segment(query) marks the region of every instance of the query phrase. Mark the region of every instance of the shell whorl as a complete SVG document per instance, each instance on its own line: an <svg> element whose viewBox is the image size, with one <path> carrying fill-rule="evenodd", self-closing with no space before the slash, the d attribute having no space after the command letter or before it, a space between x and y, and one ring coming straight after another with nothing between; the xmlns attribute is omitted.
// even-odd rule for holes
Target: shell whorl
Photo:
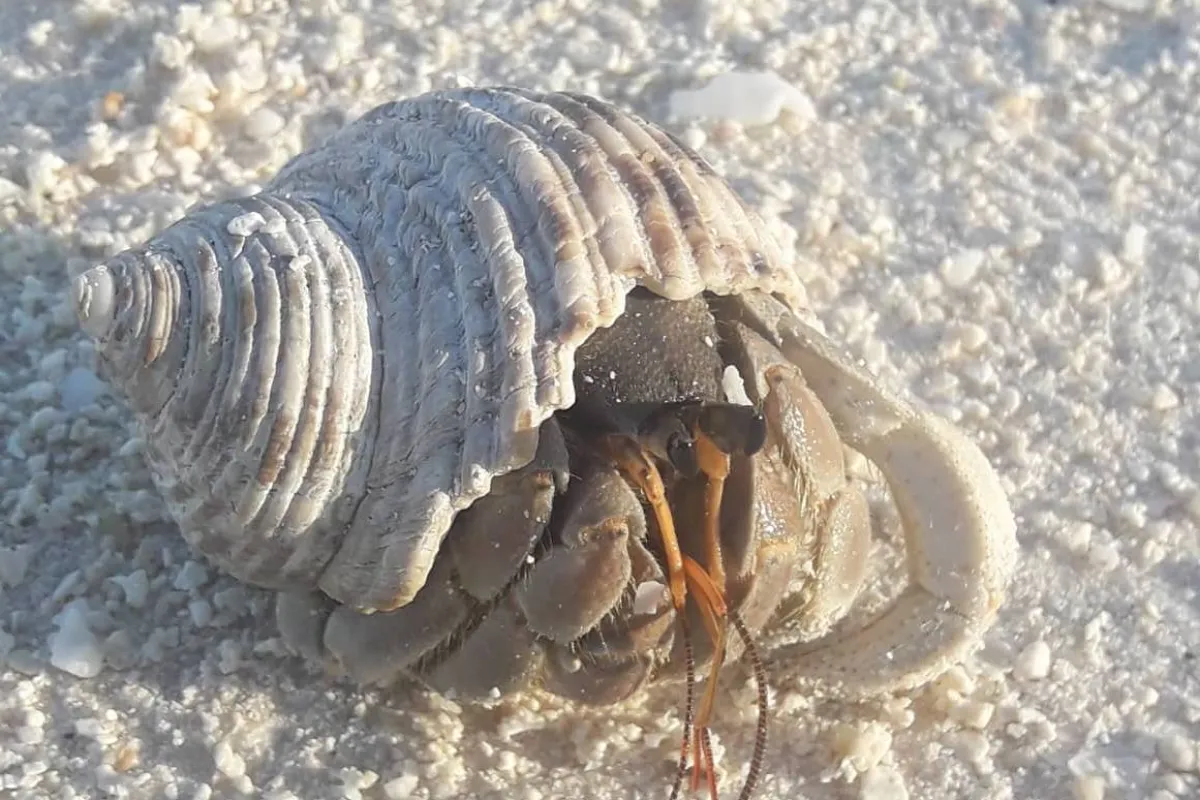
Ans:
<svg viewBox="0 0 1200 800"><path fill-rule="evenodd" d="M351 474L371 441L365 426L374 352L359 261L343 235L309 205L263 195L197 209L143 246L126 252L76 279L75 296L82 325L96 336L100 374L121 387L138 418L151 475L188 541L240 577L263 586L313 585L338 544L351 510L337 501L366 481Z"/></svg>
<svg viewBox="0 0 1200 800"><path fill-rule="evenodd" d="M455 514L489 490L492 479L531 460L541 421L574 402L572 375L576 350L596 328L608 326L623 312L627 292L639 284L671 299L764 288L800 310L806 302L796 274L760 221L704 161L655 126L591 97L513 89L458 89L378 106L322 145L295 158L255 197L192 214L147 245L148 252L170 252L186 279L171 334L222 321L206 348L277 355L275 366L258 361L261 371L180 369L175 390L198 404L197 392L211 395L206 408L254 409L252 414L217 425L185 403L180 414L147 417L145 425L173 442L154 465L155 473L204 476L213 483L181 482L182 520L208 529L190 536L220 547L204 550L242 579L275 585L280 575L314 581L333 598L358 607L389 608L407 601L421 588ZM270 287L272 327L238 325L234 290L195 301L195 286L243 286ZM298 514L278 523L257 504L276 497L304 498L312 532L301 531ZM329 448L323 470L292 468L291 449ZM274 216L248 239L229 230L232 223L267 208ZM285 258L266 230L284 217L296 255ZM77 291L103 310L106 285L97 272L94 288ZM227 510L237 479L246 480L242 512ZM281 436L272 439L261 422L269 416ZM297 318L327 315L306 329ZM106 326L85 320L88 331ZM226 354L221 365L241 363ZM288 280L297 269L306 280Z"/></svg>

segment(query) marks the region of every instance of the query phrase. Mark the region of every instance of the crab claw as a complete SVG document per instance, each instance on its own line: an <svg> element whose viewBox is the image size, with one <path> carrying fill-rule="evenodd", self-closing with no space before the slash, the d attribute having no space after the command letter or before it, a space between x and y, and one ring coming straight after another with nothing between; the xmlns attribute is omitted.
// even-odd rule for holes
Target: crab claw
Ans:
<svg viewBox="0 0 1200 800"><path fill-rule="evenodd" d="M778 658L809 677L836 684L855 694L908 689L931 680L975 649L994 619L1015 568L1018 553L1014 517L999 478L978 447L952 424L895 396L836 349L825 335L769 300L748 306L758 325L775 334L782 353L797 366L830 415L844 442L875 463L886 479L903 524L909 586L888 608L861 629L831 634L779 650Z"/></svg>

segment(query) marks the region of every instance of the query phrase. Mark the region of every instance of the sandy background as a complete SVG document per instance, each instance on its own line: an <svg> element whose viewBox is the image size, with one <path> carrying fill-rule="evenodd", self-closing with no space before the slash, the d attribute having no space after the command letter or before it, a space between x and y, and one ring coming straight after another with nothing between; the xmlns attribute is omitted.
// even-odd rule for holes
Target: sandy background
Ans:
<svg viewBox="0 0 1200 800"><path fill-rule="evenodd" d="M119 405L101 395L63 295L67 276L159 229L193 203L263 179L292 154L378 102L465 80L598 92L670 125L694 144L770 219L787 245L803 248L823 267L809 282L821 318L884 379L960 422L1000 470L1017 514L1024 561L1007 605L980 655L931 688L884 702L848 706L787 691L785 665L775 666L779 689L762 798L1167 798L1200 796L1200 571L1197 407L1200 400L1200 18L1195 3L883 0L722 2L656 0L427 2L242 0L191 5L100 0L0 2L0 782L0 798L665 797L678 733L675 695L655 692L624 708L578 715L537 697L494 709L468 709L406 688L389 697L319 680L279 650L266 598L196 564L161 515ZM753 733L750 687L732 679L717 730L727 765L741 766ZM683 94L733 70L772 70L795 89L739 90L732 105ZM673 118L700 109L712 118Z"/></svg>

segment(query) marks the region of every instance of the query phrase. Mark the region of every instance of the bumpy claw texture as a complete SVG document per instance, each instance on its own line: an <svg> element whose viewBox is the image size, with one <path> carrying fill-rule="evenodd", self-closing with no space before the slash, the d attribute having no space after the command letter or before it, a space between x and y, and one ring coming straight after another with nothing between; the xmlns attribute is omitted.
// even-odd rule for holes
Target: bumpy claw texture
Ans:
<svg viewBox="0 0 1200 800"><path fill-rule="evenodd" d="M990 622L1013 567L1013 521L997 479L977 449L953 428L879 388L816 329L795 270L757 217L703 159L659 128L593 97L507 88L440 91L381 106L289 163L257 194L197 209L147 242L83 274L72 285L81 327L96 340L100 371L128 398L143 435L152 476L189 543L248 584L278 589L277 619L282 634L303 655L363 682L384 683L406 676L475 697L538 683L583 702L614 703L656 676L682 672L682 643L669 593L661 520L612 457L613 438L634 439L659 461L682 552L701 562L706 558L706 483L688 467L692 443L678 409L729 406L744 394L765 419L765 442L752 454L730 454L717 523L726 602L755 630L766 623L790 587L799 589L802 630L820 646L793 655L817 675L881 686L923 678L977 640ZM860 590L871 532L866 499L846 474L842 445L859 450L883 469L903 519L914 584L893 608L862 632L835 631ZM686 608L692 630L703 630L697 606ZM711 656L706 639L694 641L700 664Z"/></svg>

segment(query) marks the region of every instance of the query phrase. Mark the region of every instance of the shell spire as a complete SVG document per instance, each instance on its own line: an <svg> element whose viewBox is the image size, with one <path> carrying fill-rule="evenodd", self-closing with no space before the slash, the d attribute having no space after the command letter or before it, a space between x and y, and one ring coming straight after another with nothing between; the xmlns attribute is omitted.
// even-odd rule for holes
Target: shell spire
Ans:
<svg viewBox="0 0 1200 800"><path fill-rule="evenodd" d="M103 340L116 320L114 311L115 293L112 271L104 264L87 271L71 282L71 293L72 301L82 328L87 334L98 340Z"/></svg>
<svg viewBox="0 0 1200 800"><path fill-rule="evenodd" d="M103 377L118 386L137 413L154 413L170 395L186 349L183 339L184 328L178 324L187 314L181 267L166 254L136 248L121 254L109 262L92 268L74 279L70 288L80 327L96 341L99 369Z"/></svg>
<svg viewBox="0 0 1200 800"><path fill-rule="evenodd" d="M243 581L277 588L315 582L343 536L370 462L370 390L375 353L369 306L357 259L342 232L308 203L258 195L195 209L144 245L120 254L74 279L72 293L81 328L95 339L100 374L125 396L136 414L152 476L187 541Z"/></svg>

